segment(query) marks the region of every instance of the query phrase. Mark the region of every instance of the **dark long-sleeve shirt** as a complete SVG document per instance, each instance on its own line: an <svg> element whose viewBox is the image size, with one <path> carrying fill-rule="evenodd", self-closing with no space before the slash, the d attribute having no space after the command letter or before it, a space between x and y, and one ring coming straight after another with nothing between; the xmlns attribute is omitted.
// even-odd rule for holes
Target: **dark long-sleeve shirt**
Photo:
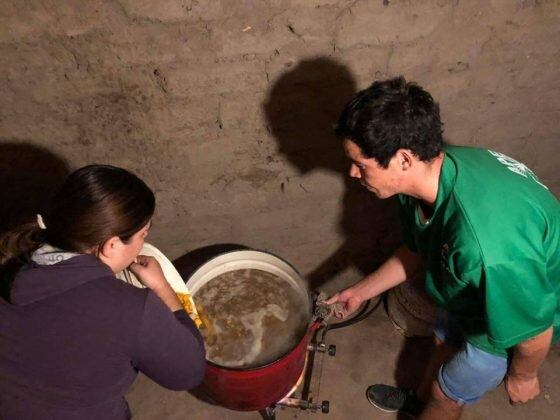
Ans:
<svg viewBox="0 0 560 420"><path fill-rule="evenodd" d="M31 263L18 272L14 280L9 302L0 298L0 419L125 419L130 416L124 396L139 370L166 388L184 390L195 387L203 378L205 367L205 353L201 336L193 323L184 311L172 313L154 293L146 289L139 289L117 280L108 267L91 255L81 255L50 266L41 266Z"/></svg>

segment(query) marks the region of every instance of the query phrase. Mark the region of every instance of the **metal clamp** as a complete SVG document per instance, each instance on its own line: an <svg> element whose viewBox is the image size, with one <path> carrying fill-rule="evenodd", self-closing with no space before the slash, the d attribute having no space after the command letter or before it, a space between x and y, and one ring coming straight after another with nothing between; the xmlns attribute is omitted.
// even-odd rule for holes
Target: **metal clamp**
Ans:
<svg viewBox="0 0 560 420"><path fill-rule="evenodd" d="M334 304L330 304L326 303L328 296L323 292L319 292L316 296L314 300L314 305L313 316L315 320L320 320L323 325L327 325L330 319L335 313L340 311L340 304L336 303Z"/></svg>

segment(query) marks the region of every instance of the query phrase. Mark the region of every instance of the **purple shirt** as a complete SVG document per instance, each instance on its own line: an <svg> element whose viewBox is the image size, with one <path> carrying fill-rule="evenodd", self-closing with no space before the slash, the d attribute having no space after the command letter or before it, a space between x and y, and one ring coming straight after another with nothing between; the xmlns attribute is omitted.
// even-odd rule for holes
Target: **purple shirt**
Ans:
<svg viewBox="0 0 560 420"><path fill-rule="evenodd" d="M186 390L197 386L203 378L206 364L202 338L194 324L184 311L171 312L154 293L146 289L139 289L116 279L110 268L91 255L81 255L53 265L44 266L31 263L19 271L14 280L10 296L10 303L0 298L0 419L125 419L130 417L124 396L140 371L164 387L176 390Z"/></svg>

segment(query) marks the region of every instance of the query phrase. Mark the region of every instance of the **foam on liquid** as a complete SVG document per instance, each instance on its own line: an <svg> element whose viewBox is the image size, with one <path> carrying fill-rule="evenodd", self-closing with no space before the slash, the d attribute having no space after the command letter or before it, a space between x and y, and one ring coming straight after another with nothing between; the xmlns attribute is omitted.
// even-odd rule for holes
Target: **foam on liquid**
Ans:
<svg viewBox="0 0 560 420"><path fill-rule="evenodd" d="M308 319L306 296L302 297L291 284L279 277L265 271L254 269L242 269L224 273L207 282L193 297L195 303L206 315L210 320L211 328L201 330L205 340L207 359L219 365L229 367L255 367L264 365L277 359L292 349L305 333Z"/></svg>

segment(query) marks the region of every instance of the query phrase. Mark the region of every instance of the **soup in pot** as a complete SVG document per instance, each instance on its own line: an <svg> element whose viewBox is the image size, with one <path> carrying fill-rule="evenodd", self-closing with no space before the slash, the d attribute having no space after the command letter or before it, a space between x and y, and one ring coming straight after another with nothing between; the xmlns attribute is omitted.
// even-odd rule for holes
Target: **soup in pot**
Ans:
<svg viewBox="0 0 560 420"><path fill-rule="evenodd" d="M309 307L308 296L304 296L289 282L273 274L257 269L240 269L221 274L202 286L193 296L197 307L206 320L207 327L200 330L205 339L207 360L225 367L248 368L261 366L280 358L291 350L305 334L309 317Z"/></svg>

